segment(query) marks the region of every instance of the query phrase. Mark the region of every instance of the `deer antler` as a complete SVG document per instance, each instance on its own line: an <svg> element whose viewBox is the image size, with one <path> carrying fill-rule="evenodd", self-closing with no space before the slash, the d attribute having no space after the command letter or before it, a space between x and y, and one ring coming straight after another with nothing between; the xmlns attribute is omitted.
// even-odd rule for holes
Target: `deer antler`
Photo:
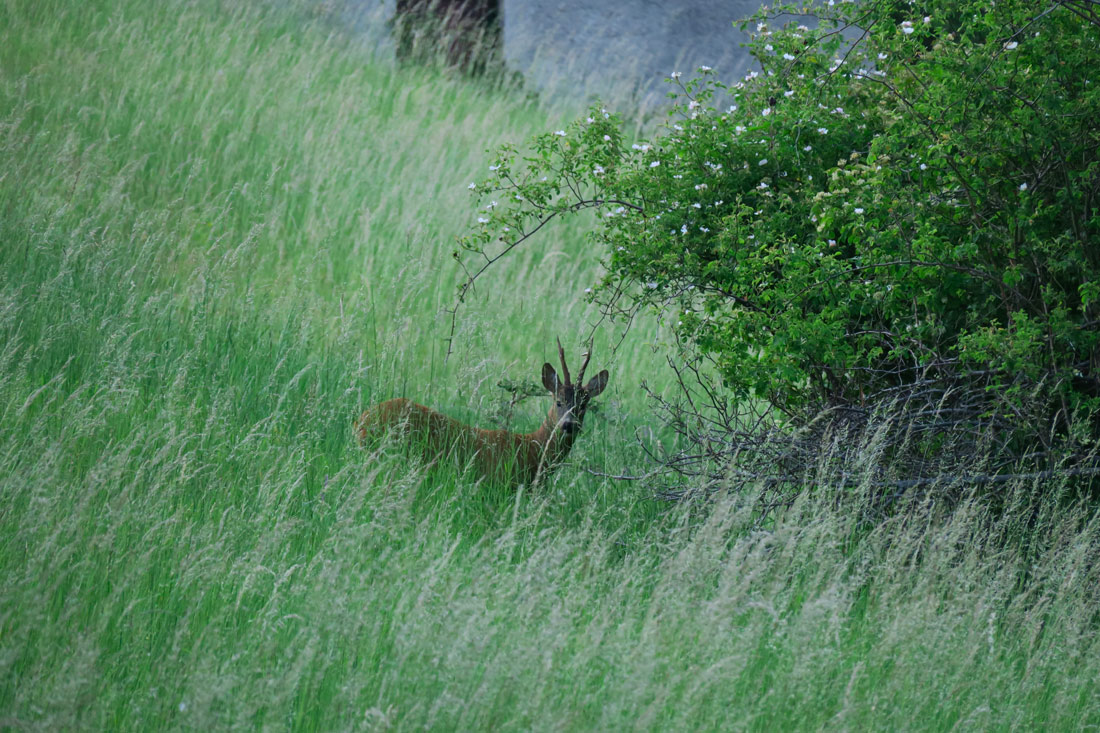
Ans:
<svg viewBox="0 0 1100 733"><path fill-rule="evenodd" d="M572 383L568 369L566 365L566 361L564 351L559 338L557 338L557 344L564 377L564 384L568 385Z"/></svg>
<svg viewBox="0 0 1100 733"><path fill-rule="evenodd" d="M577 384L583 386L584 374L590 358L593 348L594 347L590 345L588 350L584 354L585 357L579 372L577 379Z"/></svg>

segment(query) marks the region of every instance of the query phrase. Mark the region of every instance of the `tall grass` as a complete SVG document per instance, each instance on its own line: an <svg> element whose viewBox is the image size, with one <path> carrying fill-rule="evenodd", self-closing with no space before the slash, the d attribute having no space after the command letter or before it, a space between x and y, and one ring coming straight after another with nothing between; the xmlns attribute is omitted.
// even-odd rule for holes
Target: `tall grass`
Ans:
<svg viewBox="0 0 1100 733"><path fill-rule="evenodd" d="M917 502L872 525L862 493L819 488L762 526L750 497L729 497L709 506L656 506L637 491L566 466L542 489L510 495L452 467L423 467L392 444L368 453L355 446L350 423L365 404L402 394L488 426L498 421L499 377L534 379L557 334L576 343L592 317L581 292L599 274L581 222L567 223L496 271L462 316L455 354L445 362L441 342L457 276L449 260L454 237L473 216L465 187L487 163L486 148L558 126L564 114L472 81L423 70L394 68L344 36L281 10L192 2L9 0L0 12L0 727L39 729L724 728L1080 727L1098 724L1098 520L1072 500L1070 485L1012 486L994 513L978 495L947 517ZM662 380L650 321L617 354L603 412L589 418L574 463L619 467L640 462L628 444L649 421L636 383ZM511 424L530 430L545 404L523 404Z"/></svg>

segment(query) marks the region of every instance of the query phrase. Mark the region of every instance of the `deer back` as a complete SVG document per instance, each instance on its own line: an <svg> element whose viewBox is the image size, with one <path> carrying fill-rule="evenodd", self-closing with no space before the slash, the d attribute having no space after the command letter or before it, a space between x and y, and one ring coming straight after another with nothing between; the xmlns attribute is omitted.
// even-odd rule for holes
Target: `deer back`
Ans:
<svg viewBox="0 0 1100 733"><path fill-rule="evenodd" d="M485 430L464 423L425 406L403 398L397 398L376 405L364 412L357 424L358 437L362 443L378 440L388 434L397 433L411 446L431 461L446 459L461 466L471 461L481 475L502 479L512 479L512 483L531 482L534 474L528 467L537 463L541 448L525 435L503 430Z"/></svg>

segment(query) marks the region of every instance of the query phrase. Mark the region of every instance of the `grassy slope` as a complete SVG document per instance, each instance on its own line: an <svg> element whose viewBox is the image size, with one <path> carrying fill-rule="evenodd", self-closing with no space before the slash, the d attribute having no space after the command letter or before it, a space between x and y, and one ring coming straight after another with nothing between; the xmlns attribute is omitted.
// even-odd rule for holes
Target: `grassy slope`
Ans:
<svg viewBox="0 0 1100 733"><path fill-rule="evenodd" d="M473 216L465 187L486 164L485 148L557 126L560 118L474 83L381 65L351 43L272 12L224 11L206 2L150 7L136 0L8 2L0 6L0 587L0 724L52 729L269 727L303 729L397 727L678 728L1062 726L1100 723L1096 518L1032 501L1026 486L1014 489L1021 505L996 522L976 502L946 521L919 506L870 532L858 524L860 496L808 498L766 531L754 530L749 505L733 498L700 519L684 510L662 516L638 495L566 467L539 496L509 497L446 469L421 470L398 451L366 456L351 440L350 419L370 401L401 393L489 424L501 375L533 379L556 334L577 340L590 314L579 295L598 271L579 224L567 224L496 271L463 317L456 358L444 363L439 349L456 275L449 258L453 238ZM588 429L578 459L616 467L638 461L622 446L646 419L636 384L659 364L636 331L616 360L608 409ZM530 427L545 404L524 404L515 424Z"/></svg>

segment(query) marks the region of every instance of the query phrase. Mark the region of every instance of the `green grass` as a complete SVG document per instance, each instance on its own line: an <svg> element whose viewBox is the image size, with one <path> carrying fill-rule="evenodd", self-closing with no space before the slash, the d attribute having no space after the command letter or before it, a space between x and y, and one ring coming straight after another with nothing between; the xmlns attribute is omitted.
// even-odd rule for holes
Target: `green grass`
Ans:
<svg viewBox="0 0 1100 733"><path fill-rule="evenodd" d="M729 497L709 507L657 505L631 485L598 480L579 468L641 467L632 436L652 422L638 384L665 385L660 331L652 320L635 327L611 363L611 385L568 464L542 489L512 495L451 467L423 467L395 445L368 452L355 445L351 421L370 403L401 394L488 427L501 423L501 378L535 380L557 334L575 346L596 316L582 296L600 271L582 222L566 222L491 272L461 315L454 356L444 361L447 316L458 277L449 252L475 214L465 186L488 166L487 148L561 126L570 107L542 108L516 94L428 70L395 69L326 26L279 10L227 8L212 2L9 0L0 6L0 588L0 729L506 729L1075 728L1100 725L1100 526L1062 484L1010 487L997 514L976 496L947 517L920 503L870 526L863 495L820 488L762 528L750 497ZM529 431L547 404L523 402L509 425ZM615 333L603 330L593 362L605 365Z"/></svg>

